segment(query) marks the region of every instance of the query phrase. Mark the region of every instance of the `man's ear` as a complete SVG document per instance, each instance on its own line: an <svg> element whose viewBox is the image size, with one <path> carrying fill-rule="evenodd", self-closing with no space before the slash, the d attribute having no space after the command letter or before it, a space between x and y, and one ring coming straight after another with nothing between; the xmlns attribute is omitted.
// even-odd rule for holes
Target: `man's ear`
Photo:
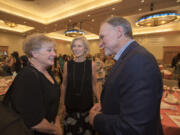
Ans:
<svg viewBox="0 0 180 135"><path fill-rule="evenodd" d="M120 26L118 26L116 27L117 31L117 37L120 38L122 37L123 33L123 28Z"/></svg>

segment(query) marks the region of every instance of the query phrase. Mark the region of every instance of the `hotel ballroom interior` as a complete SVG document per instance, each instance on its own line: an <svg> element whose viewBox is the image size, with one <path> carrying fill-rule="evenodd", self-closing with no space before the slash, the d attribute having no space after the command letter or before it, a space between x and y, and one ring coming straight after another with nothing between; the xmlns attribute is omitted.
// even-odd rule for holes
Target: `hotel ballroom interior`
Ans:
<svg viewBox="0 0 180 135"><path fill-rule="evenodd" d="M95 61L97 57L103 61L103 72L105 78L114 63L113 57L109 57L105 56L103 49L99 47L100 40L99 37L99 29L103 21L109 17L118 16L124 17L131 23L133 32L133 38L141 45L154 55L159 66L163 81L163 95L161 103L161 119L164 135L180 135L180 0L0 0L0 100L2 100L17 73L13 72L10 76L3 73L3 67L6 57L10 58L13 52L18 52L19 57L25 55L22 48L24 39L31 34L42 33L48 37L52 38L56 43L55 53L57 59L61 58L65 61L69 60L73 57L71 49L71 43L72 39L78 36L82 36L86 37L89 43L89 53L87 57ZM55 74L56 80L61 84L62 78ZM97 88L102 89L101 82ZM174 59L176 59L176 64L172 63Z"/></svg>

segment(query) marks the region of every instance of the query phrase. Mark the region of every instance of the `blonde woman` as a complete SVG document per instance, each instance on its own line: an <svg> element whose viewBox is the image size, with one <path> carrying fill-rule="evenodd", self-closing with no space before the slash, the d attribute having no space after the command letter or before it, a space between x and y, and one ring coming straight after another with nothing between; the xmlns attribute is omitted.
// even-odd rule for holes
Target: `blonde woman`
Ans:
<svg viewBox="0 0 180 135"><path fill-rule="evenodd" d="M96 74L95 63L91 60L86 59L86 55L89 51L88 47L88 43L85 37L78 37L73 40L71 46L72 53L74 54L74 59L65 63L64 67L64 71L62 87L61 92L62 92L61 96L63 105L63 109L65 113L64 126L64 135L72 134L73 135L81 135L86 134L91 135L95 134L92 128L88 123L88 119L89 110L93 105L93 92L99 101L99 95L97 89L97 83Z"/></svg>

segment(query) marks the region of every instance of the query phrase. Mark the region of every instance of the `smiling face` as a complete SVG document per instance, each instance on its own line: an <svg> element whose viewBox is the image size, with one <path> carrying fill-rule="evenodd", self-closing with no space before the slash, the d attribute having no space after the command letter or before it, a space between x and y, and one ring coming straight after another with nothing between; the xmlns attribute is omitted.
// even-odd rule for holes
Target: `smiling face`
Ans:
<svg viewBox="0 0 180 135"><path fill-rule="evenodd" d="M82 40L78 39L80 40L75 40L74 43L73 42L71 49L72 47L72 51L75 56L79 58L80 57L84 57L86 52L86 49L84 44Z"/></svg>
<svg viewBox="0 0 180 135"><path fill-rule="evenodd" d="M105 23L101 26L99 35L100 39L100 47L103 48L104 48L105 54L105 55L109 56L107 55L112 55L116 53L117 50L115 49L117 49L118 39L119 34L117 28L110 25L111 24Z"/></svg>
<svg viewBox="0 0 180 135"><path fill-rule="evenodd" d="M33 55L34 53L34 58L37 60L40 65L46 67L50 66L54 64L54 59L56 55L54 49L54 44L49 42L45 43L43 43L41 48L35 51L34 51Z"/></svg>

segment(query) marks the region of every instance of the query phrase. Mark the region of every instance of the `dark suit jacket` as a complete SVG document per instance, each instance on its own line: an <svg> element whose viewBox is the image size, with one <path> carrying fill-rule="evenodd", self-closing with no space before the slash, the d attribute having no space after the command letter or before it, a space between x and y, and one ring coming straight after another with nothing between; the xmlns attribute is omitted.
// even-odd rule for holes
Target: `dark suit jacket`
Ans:
<svg viewBox="0 0 180 135"><path fill-rule="evenodd" d="M102 135L157 135L162 134L162 131L160 119L160 103L162 95L163 88L162 87L162 79L160 71L155 59L152 54L147 51L146 49L139 45L134 41L127 47L110 72L104 85L101 97L102 113L97 115L94 120L94 128Z"/></svg>

